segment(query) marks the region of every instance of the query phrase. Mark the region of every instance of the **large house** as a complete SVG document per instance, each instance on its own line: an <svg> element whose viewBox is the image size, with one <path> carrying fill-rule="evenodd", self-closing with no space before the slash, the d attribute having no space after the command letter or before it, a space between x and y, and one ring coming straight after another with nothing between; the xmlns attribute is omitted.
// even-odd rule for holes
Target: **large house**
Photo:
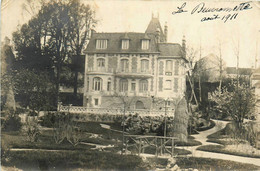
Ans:
<svg viewBox="0 0 260 171"><path fill-rule="evenodd" d="M93 31L88 45L86 51L84 89L83 105L86 107L97 108L115 108L121 106L125 103L129 104L128 108L133 110L136 109L149 109L159 107L154 103L158 103L164 99L168 99L167 102L181 99L184 95L186 87L186 71L185 67L186 63L185 54L185 41L183 38L182 46L177 43L167 43L167 25L164 26L164 32L158 19L153 16L145 32L143 33L130 32L116 33L98 33Z"/></svg>

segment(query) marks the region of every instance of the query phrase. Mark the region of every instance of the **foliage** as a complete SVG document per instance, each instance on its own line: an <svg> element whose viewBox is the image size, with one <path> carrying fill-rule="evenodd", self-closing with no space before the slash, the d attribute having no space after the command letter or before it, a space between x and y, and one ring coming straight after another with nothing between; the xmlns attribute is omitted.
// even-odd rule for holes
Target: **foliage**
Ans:
<svg viewBox="0 0 260 171"><path fill-rule="evenodd" d="M164 133L164 119L166 119L162 116L154 117L155 118L149 117L141 117L136 114L137 115L132 115L126 116L125 121L121 123L124 124L125 124L125 128L127 132L129 132L133 134L147 134L154 133L158 135L163 135ZM167 123L167 133L168 131L170 126L173 121L173 118L169 117L168 116L166 121Z"/></svg>
<svg viewBox="0 0 260 171"><path fill-rule="evenodd" d="M81 129L77 126L76 122L73 122L72 117L70 114L66 114L62 113L57 115L56 120L54 124L54 137L55 143L60 144L65 138L69 142L74 146L78 145L78 144L80 141L81 133Z"/></svg>
<svg viewBox="0 0 260 171"><path fill-rule="evenodd" d="M12 74L14 69L15 69L14 65L15 57L13 53L12 48L10 45L10 39L6 37L5 36L5 41L2 46L1 49L1 109L15 109L15 100L13 91L13 87Z"/></svg>
<svg viewBox="0 0 260 171"><path fill-rule="evenodd" d="M56 115L53 113L48 112L48 113L43 116L39 118L41 120L40 124L43 126L51 128L53 128L56 118L57 115Z"/></svg>
<svg viewBox="0 0 260 171"><path fill-rule="evenodd" d="M36 73L32 71L28 70L22 70L14 74L13 78L14 82L14 90L17 95L21 98L21 104L24 108L28 106L31 110L39 112L39 111L44 110L44 111L49 109L53 105L52 100L54 89L52 84L48 77L47 73Z"/></svg>
<svg viewBox="0 0 260 171"><path fill-rule="evenodd" d="M7 112L6 118L3 123L3 131L19 131L22 126L21 119L18 115L13 113L9 111L7 111L8 113Z"/></svg>
<svg viewBox="0 0 260 171"><path fill-rule="evenodd" d="M25 131L29 142L33 142L32 143L37 141L40 134L40 131L37 117L27 117L26 120L25 127Z"/></svg>
<svg viewBox="0 0 260 171"><path fill-rule="evenodd" d="M49 72L48 75L56 82L56 94L59 95L59 85L63 66L69 64L73 64L71 59L73 54L77 56L81 54L85 47L88 39L90 38L90 30L95 26L94 11L87 5L81 4L79 0L70 0L66 1L56 0L52 1L40 2L41 6L37 14L36 14L26 23L20 27L17 31L13 33L13 38L18 57L17 64L19 70L26 69L32 70L36 72Z"/></svg>
<svg viewBox="0 0 260 171"><path fill-rule="evenodd" d="M216 104L213 109L219 113L223 114L227 114L228 116L232 117L233 121L237 124L238 128L241 128L245 118L249 119L253 117L254 113L255 99L253 93L250 88L249 86L244 83L238 84L240 83L232 83L225 87L217 90L210 95L210 100L214 103Z"/></svg>

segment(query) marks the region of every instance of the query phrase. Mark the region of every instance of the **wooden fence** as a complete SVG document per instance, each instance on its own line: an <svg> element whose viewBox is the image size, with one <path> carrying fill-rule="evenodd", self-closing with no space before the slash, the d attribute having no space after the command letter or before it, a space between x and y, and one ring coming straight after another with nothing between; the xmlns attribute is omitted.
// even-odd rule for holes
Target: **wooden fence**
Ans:
<svg viewBox="0 0 260 171"><path fill-rule="evenodd" d="M125 149L126 152L129 148L132 148L132 150L137 150L139 156L141 153L145 153L145 150L149 147L150 149L148 150L152 150L155 149L155 154L156 156L160 155L161 156L166 154L170 154L172 157L174 154L174 140L178 139L174 137L152 136L131 135L125 135L124 137L126 146Z"/></svg>

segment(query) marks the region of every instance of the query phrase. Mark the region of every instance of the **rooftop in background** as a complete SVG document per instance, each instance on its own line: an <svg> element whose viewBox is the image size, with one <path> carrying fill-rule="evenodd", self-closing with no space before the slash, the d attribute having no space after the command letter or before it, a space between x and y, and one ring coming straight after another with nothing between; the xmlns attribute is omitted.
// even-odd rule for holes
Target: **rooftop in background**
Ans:
<svg viewBox="0 0 260 171"><path fill-rule="evenodd" d="M226 72L229 76L229 74L232 75L230 74L234 75L232 74L237 74L237 70L238 72L238 74L241 75L248 75L248 76L252 74L253 70L252 68L238 68L238 71L236 67L228 67L226 68Z"/></svg>

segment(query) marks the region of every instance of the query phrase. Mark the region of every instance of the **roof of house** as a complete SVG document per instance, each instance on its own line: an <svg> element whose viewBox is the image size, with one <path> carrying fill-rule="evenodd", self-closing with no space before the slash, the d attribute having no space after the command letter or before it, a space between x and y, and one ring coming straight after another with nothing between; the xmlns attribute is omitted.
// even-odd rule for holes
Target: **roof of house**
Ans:
<svg viewBox="0 0 260 171"><path fill-rule="evenodd" d="M159 43L158 46L159 44L158 49L159 47L160 56L172 56L179 57L183 56L182 53L182 48L180 44L174 43Z"/></svg>
<svg viewBox="0 0 260 171"><path fill-rule="evenodd" d="M93 33L90 41L87 47L86 52L91 53L95 52L96 53L134 53L138 52L141 53L154 52L158 52L158 49L156 45L155 38L154 34L139 33L131 32L129 33ZM106 49L96 49L96 40L99 39L104 39L108 40L107 47ZM150 46L148 50L142 50L141 47L141 40L143 39L149 39L150 41ZM126 36L129 40L129 48L125 50L121 48L121 40L126 38Z"/></svg>
<svg viewBox="0 0 260 171"><path fill-rule="evenodd" d="M238 68L238 73L241 75L251 75L253 70L250 68ZM237 74L237 68L235 67L227 67L226 70L227 74Z"/></svg>
<svg viewBox="0 0 260 171"><path fill-rule="evenodd" d="M160 22L158 18L155 18L153 17L150 22L145 32L146 33L151 33L155 34L159 28L160 34L160 41L163 42L165 41L165 36L162 29Z"/></svg>

